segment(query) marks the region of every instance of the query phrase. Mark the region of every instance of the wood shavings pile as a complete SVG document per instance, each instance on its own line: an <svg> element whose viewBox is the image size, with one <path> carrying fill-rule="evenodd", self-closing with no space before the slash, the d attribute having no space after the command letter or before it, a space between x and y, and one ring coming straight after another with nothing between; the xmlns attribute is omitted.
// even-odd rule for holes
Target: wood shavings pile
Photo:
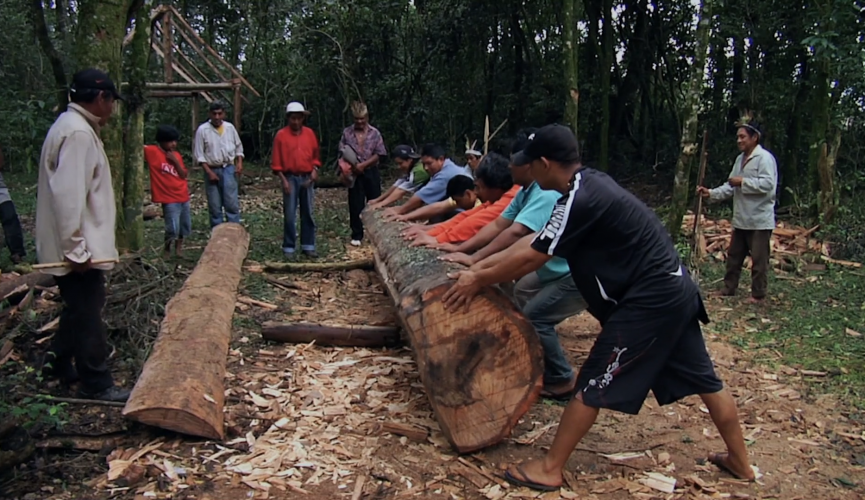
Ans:
<svg viewBox="0 0 865 500"><path fill-rule="evenodd" d="M788 225L781 220L777 225L772 235L771 250L773 254L790 255L815 254L829 256L829 249L827 244L812 236L819 227L806 228ZM701 221L701 229L704 237L702 243L702 255L712 254L716 259L724 261L732 237L733 227L727 219L714 220L703 217ZM691 234L694 226L694 214L690 212L683 217L682 227L686 234Z"/></svg>

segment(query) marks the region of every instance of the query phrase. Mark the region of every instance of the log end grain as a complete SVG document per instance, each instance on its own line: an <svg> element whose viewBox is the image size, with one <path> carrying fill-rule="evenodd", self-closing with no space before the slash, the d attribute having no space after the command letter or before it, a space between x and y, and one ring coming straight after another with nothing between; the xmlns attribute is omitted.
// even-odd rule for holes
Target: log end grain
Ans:
<svg viewBox="0 0 865 500"><path fill-rule="evenodd" d="M146 408L132 409L126 407L123 411L123 416L132 420L148 425L181 433L220 441L224 439L224 431L221 418L217 425L210 419L202 418L182 408L164 408L151 406Z"/></svg>

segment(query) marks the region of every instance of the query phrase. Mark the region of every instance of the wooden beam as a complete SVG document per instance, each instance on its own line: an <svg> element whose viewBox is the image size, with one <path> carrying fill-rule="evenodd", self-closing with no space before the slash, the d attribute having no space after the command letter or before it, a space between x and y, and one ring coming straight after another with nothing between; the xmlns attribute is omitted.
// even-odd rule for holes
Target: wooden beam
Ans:
<svg viewBox="0 0 865 500"><path fill-rule="evenodd" d="M174 97L187 98L192 97L197 93L193 91L158 91L148 91L147 94L149 97L160 98L176 98Z"/></svg>
<svg viewBox="0 0 865 500"><path fill-rule="evenodd" d="M174 45L172 39L172 12L167 12L162 19L162 36L165 82L172 83L173 79L172 49Z"/></svg>
<svg viewBox="0 0 865 500"><path fill-rule="evenodd" d="M201 83L192 78L187 72L176 63L172 63L173 69L186 81L191 84L197 85L201 85ZM158 55L164 59L164 55L161 49L157 44L152 42L151 44L152 48ZM208 101L209 102L213 100L209 95L202 90L203 94ZM168 83L168 85L173 85L172 83Z"/></svg>
<svg viewBox="0 0 865 500"><path fill-rule="evenodd" d="M197 131L199 125L198 121L199 111L199 100L197 92L193 94L192 101L191 120L192 118L192 133L190 137L194 138Z"/></svg>
<svg viewBox="0 0 865 500"><path fill-rule="evenodd" d="M241 94L241 87L239 79L234 79L234 107L233 111L234 125L239 136L241 130L242 105Z"/></svg>
<svg viewBox="0 0 865 500"><path fill-rule="evenodd" d="M155 22L158 18L169 10L168 6L160 5L151 10L150 21L151 23ZM134 26L125 37L122 43L124 47L128 45L131 41L133 37L135 32Z"/></svg>
<svg viewBox="0 0 865 500"><path fill-rule="evenodd" d="M228 63L225 59L200 37L196 31L192 28L179 12L172 6L168 6L171 12L175 14L177 20L184 28L188 29L195 39L223 64L235 77L241 80L257 97L262 97L255 89L242 75L235 67Z"/></svg>
<svg viewBox="0 0 865 500"><path fill-rule="evenodd" d="M183 29L177 29L177 31L185 41L196 53L214 72L221 79L226 82L230 80L223 72L219 70L201 50L198 46ZM198 66L187 56L183 52L179 46L175 46L175 50L194 68L203 79L209 82L211 79L204 75ZM243 101L247 103L251 102L246 97L241 95ZM228 100L227 96L222 94L225 99Z"/></svg>

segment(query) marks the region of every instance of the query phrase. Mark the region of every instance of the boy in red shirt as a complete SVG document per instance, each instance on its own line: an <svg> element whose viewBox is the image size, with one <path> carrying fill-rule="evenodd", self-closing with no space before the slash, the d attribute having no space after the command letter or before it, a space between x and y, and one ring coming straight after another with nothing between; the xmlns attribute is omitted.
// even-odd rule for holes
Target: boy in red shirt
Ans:
<svg viewBox="0 0 865 500"><path fill-rule="evenodd" d="M177 151L177 142L179 138L179 132L173 126L161 125L156 130L156 141L158 145L148 145L144 147L145 158L149 168L152 202L162 204L165 223L165 241L164 252L166 258L170 256L171 243L175 242L175 252L177 256L181 256L183 239L191 233L191 219L189 202L190 198L187 181L188 171L185 167L181 156Z"/></svg>
<svg viewBox="0 0 865 500"><path fill-rule="evenodd" d="M293 260L296 254L296 210L299 202L301 217L301 250L307 256L313 258L317 257L315 250L315 239L316 227L313 217L313 194L314 184L318 178L318 169L321 165L319 147L315 133L303 124L310 113L298 102L290 102L286 109L288 125L277 132L274 140L272 152L272 170L280 179L283 194L284 210L284 236L282 248L286 259Z"/></svg>

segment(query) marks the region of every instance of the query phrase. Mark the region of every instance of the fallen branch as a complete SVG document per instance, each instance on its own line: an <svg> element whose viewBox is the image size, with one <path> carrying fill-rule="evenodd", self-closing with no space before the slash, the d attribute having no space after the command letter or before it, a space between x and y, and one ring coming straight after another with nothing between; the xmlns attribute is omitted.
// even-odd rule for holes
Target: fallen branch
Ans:
<svg viewBox="0 0 865 500"><path fill-rule="evenodd" d="M262 325L262 337L266 340L293 343L308 343L313 341L320 346L380 347L397 346L400 342L399 328L394 326L337 325L327 325L307 323L286 323L267 322Z"/></svg>
<svg viewBox="0 0 865 500"><path fill-rule="evenodd" d="M26 396L48 400L61 403L87 405L117 407L123 408L126 404L122 402L95 400L75 398L56 397L54 396L42 394L23 394Z"/></svg>
<svg viewBox="0 0 865 500"><path fill-rule="evenodd" d="M298 290L303 289L294 283L288 282L284 282L266 275L262 278L268 283L286 291L294 290Z"/></svg>
<svg viewBox="0 0 865 500"><path fill-rule="evenodd" d="M856 262L841 260L836 260L822 254L821 259L831 264L835 264L840 265L846 267L857 268L861 268L863 264Z"/></svg>
<svg viewBox="0 0 865 500"><path fill-rule="evenodd" d="M386 432L397 435L406 437L416 442L426 442L429 432L426 428L411 424L394 422L385 422L381 424L381 432Z"/></svg>
<svg viewBox="0 0 865 500"><path fill-rule="evenodd" d="M276 310L280 308L277 305L254 299L244 296L238 296L237 301L244 304L251 305L259 307L270 310Z"/></svg>
<svg viewBox="0 0 865 500"><path fill-rule="evenodd" d="M29 273L3 281L0 285L0 297L11 304L17 304L28 293L31 288L38 286L49 287L54 285L54 276L42 273Z"/></svg>
<svg viewBox="0 0 865 500"><path fill-rule="evenodd" d="M273 272L315 272L338 271L345 271L357 269L371 270L375 267L372 259L362 259L353 261L328 263L324 262L320 263L316 262L309 263L279 262L265 262L265 270Z"/></svg>
<svg viewBox="0 0 865 500"><path fill-rule="evenodd" d="M69 436L53 437L42 440L36 443L36 448L43 449L69 449L89 451L110 451L117 447L124 434L115 433L104 436Z"/></svg>

